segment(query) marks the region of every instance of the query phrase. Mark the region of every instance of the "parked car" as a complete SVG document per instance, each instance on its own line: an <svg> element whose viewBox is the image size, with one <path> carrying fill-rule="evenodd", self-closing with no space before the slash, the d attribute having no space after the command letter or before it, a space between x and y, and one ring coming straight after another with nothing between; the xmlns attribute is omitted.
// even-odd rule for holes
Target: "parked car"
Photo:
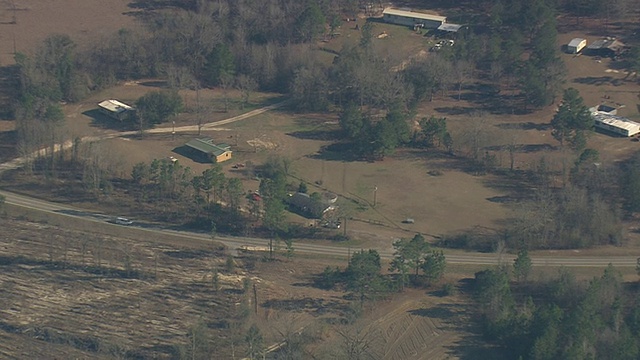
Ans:
<svg viewBox="0 0 640 360"><path fill-rule="evenodd" d="M118 217L115 219L115 223L121 225L132 225L133 223L134 222L126 218L122 217Z"/></svg>

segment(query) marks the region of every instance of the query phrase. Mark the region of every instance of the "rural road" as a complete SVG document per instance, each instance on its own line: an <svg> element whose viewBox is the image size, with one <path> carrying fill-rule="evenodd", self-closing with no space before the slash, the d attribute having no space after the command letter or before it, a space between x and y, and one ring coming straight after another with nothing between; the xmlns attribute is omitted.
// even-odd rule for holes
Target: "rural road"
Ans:
<svg viewBox="0 0 640 360"><path fill-rule="evenodd" d="M109 224L111 226L123 226L108 223L114 216L81 209L61 204L37 199L0 190L0 195L5 196L7 204L44 212L53 213L78 219ZM532 256L533 266L599 267L605 267L610 263L617 267L635 267L637 263L637 256L600 256L596 257L564 256L550 256ZM512 263L515 256L509 255L489 254L479 253L449 254L445 253L448 264L486 265L497 265L503 263ZM129 227L131 233L142 232L169 235L183 239L192 239L202 241L211 241L211 235L184 231L178 231L155 225L141 223ZM300 253L342 257L346 257L356 249L350 249L344 246L314 244L307 242L297 241L294 245L295 251ZM264 248L269 245L267 239L217 235L214 240L221 243L231 249L236 249L242 246L252 246ZM379 250L382 258L389 259L394 255L388 250Z"/></svg>
<svg viewBox="0 0 640 360"><path fill-rule="evenodd" d="M20 207L72 217L86 221L100 222L114 226L122 226L109 223L113 218L113 214L101 214L78 208L37 199L0 190L0 195L6 196L6 203ZM637 256L601 256L597 257L559 256L544 256L532 257L533 266L601 267L605 267L610 263L617 267L635 267L637 263ZM497 265L503 263L513 263L514 256L510 255L475 253L445 253L447 262L451 264L486 265ZM295 251L301 253L345 257L355 250L344 246L332 245L321 245L298 241L295 245ZM210 235L183 231L177 231L151 224L140 223L130 227L131 232L140 231L167 234L184 239L211 240ZM236 237L219 235L214 239L233 250L243 246L266 247L269 240L257 238ZM213 130L214 127L246 119L283 106L287 104L289 100L280 102L230 118L202 125L202 130ZM83 143L137 134L137 131L111 133L100 136L89 136L82 138ZM198 131L197 125L172 128L157 128L148 130L149 133L162 133L192 131ZM9 162L0 164L0 172L19 168L25 162L25 158L17 158ZM382 258L389 259L394 255L389 249L377 249ZM56 151L72 147L71 141L56 145ZM44 154L44 150L40 150L30 156L34 157Z"/></svg>

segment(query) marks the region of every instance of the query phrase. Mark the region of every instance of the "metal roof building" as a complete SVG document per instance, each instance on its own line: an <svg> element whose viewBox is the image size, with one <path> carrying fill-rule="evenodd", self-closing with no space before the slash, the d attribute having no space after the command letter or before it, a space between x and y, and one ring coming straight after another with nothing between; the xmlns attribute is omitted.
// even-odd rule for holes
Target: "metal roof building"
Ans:
<svg viewBox="0 0 640 360"><path fill-rule="evenodd" d="M608 114L601 112L593 112L592 115L595 121L594 125L598 128L604 130L618 134L626 137L630 137L640 133L640 124L623 117Z"/></svg>
<svg viewBox="0 0 640 360"><path fill-rule="evenodd" d="M463 25L454 24L450 23L444 23L437 28L437 30L441 31L450 32L457 32L461 29Z"/></svg>
<svg viewBox="0 0 640 360"><path fill-rule="evenodd" d="M186 147L196 152L202 157L204 157L212 161L215 159L215 162L222 162L231 159L232 153L230 149L230 145L221 143L222 144L215 144L212 139L208 138L201 138L197 139L193 139L185 144Z"/></svg>
<svg viewBox="0 0 640 360"><path fill-rule="evenodd" d="M99 103L98 106L102 112L109 116L113 118L121 121L128 117L131 113L135 112L135 108L129 105L123 103L117 100L109 99L111 100L105 100Z"/></svg>
<svg viewBox="0 0 640 360"><path fill-rule="evenodd" d="M383 11L383 20L388 23L390 23L414 27L415 26L419 26L436 29L446 22L446 17L408 10L404 10L391 8L388 8Z"/></svg>
<svg viewBox="0 0 640 360"><path fill-rule="evenodd" d="M586 50L590 55L611 56L618 54L625 47L624 43L613 38L606 38L597 40L587 46Z"/></svg>

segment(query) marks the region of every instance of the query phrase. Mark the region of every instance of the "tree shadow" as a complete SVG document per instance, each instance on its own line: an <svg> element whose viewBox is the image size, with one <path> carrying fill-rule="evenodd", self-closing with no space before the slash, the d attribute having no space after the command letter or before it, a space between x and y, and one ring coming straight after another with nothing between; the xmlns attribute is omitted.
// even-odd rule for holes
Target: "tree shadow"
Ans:
<svg viewBox="0 0 640 360"><path fill-rule="evenodd" d="M94 127L105 129L109 129L121 131L129 131L136 130L136 124L132 121L128 120L122 121L116 120L106 115L96 108L82 112L82 115L89 117L91 120L90 125Z"/></svg>
<svg viewBox="0 0 640 360"><path fill-rule="evenodd" d="M525 122L523 123L507 123L499 124L495 125L496 127L507 130L511 129L516 130L531 130L546 131L551 129L550 123L543 123Z"/></svg>
<svg viewBox="0 0 640 360"><path fill-rule="evenodd" d="M333 299L328 300L323 298L317 298L305 297L300 299L271 299L266 301L261 304L262 307L293 312L306 312L317 316L334 313L347 314L350 310L349 306L346 302Z"/></svg>
<svg viewBox="0 0 640 360"><path fill-rule="evenodd" d="M18 156L17 137L17 131L13 130L8 131L0 132L0 163L16 158Z"/></svg>
<svg viewBox="0 0 640 360"><path fill-rule="evenodd" d="M574 79L573 82L575 83L591 85L599 86L604 85L608 85L619 86L624 85L624 80L611 77L613 76L606 76L594 77L591 76L587 77L583 77Z"/></svg>
<svg viewBox="0 0 640 360"><path fill-rule="evenodd" d="M453 107L438 107L434 108L434 110L440 113L448 115L463 115L470 114L477 111L483 110L482 108L478 107L451 106Z"/></svg>
<svg viewBox="0 0 640 360"><path fill-rule="evenodd" d="M64 262L59 260L51 261L39 259L28 258L20 255L16 256L6 256L0 255L0 266L6 266L10 267L17 266L24 270L36 273L43 269L49 271L73 271L82 272L100 277L107 278L140 279L145 275L142 271L134 269L128 271L121 269L104 265L86 265L76 264L69 262ZM78 280L77 276L69 281ZM21 266L26 265L27 267Z"/></svg>
<svg viewBox="0 0 640 360"><path fill-rule="evenodd" d="M180 8L186 10L196 10L196 0L138 0L132 2L128 4L128 7L135 9L150 11L157 10L169 9L174 8Z"/></svg>
<svg viewBox="0 0 640 360"><path fill-rule="evenodd" d="M165 80L151 80L147 81L139 82L139 85L146 86L146 87L163 88L168 88L168 82Z"/></svg>
<svg viewBox="0 0 640 360"><path fill-rule="evenodd" d="M298 131L287 133L285 134L293 137L304 140L313 140L330 141L334 140L335 141L341 139L341 132L338 130L325 130L317 129L319 130L302 131Z"/></svg>
<svg viewBox="0 0 640 360"><path fill-rule="evenodd" d="M306 156L310 158L328 161L344 161L349 162L362 161L366 161L361 156L356 153L353 148L355 146L349 142L337 142L322 147L316 154L308 155Z"/></svg>
<svg viewBox="0 0 640 360"><path fill-rule="evenodd" d="M531 153L545 151L554 151L558 149L557 147L546 143L541 144L516 144L514 151L516 153ZM489 146L484 148L485 150L496 151L506 151L508 147L505 145L498 145L494 146Z"/></svg>
<svg viewBox="0 0 640 360"><path fill-rule="evenodd" d="M464 86L465 92L461 94L460 99L476 105L475 107L450 107L436 108L435 110L451 115L459 115L468 114L477 111L485 111L497 115L509 114L516 115L522 115L531 113L533 111L522 106L524 99L523 95L518 93L512 94L501 93L500 88L495 85L480 82L476 82ZM450 97L458 99L457 93Z"/></svg>

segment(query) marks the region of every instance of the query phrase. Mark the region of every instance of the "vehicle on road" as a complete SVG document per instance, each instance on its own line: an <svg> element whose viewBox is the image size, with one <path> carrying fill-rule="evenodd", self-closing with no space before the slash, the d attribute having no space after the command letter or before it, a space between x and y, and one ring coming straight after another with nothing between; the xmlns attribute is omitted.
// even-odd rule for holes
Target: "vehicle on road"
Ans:
<svg viewBox="0 0 640 360"><path fill-rule="evenodd" d="M132 225L133 223L134 222L129 219L124 217L118 217L115 219L115 223L121 225Z"/></svg>

